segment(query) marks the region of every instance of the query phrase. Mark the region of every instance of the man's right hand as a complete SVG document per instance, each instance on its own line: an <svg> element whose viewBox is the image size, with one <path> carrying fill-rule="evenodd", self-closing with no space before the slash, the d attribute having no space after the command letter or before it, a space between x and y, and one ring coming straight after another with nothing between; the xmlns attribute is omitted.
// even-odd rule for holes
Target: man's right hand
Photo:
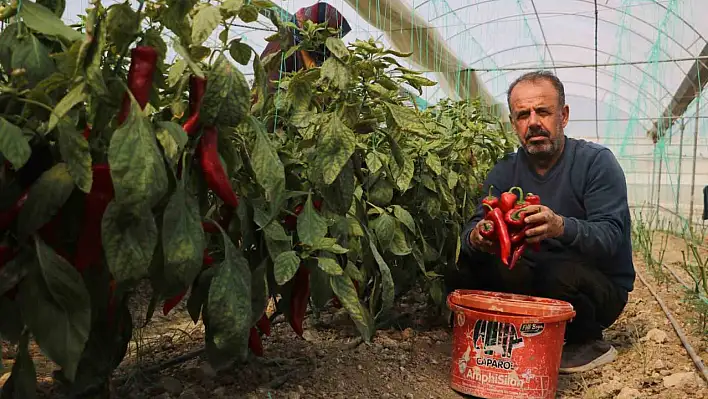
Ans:
<svg viewBox="0 0 708 399"><path fill-rule="evenodd" d="M477 223L475 227L470 233L468 237L468 241L471 246L476 249L489 253L493 253L495 246L494 242L482 236L480 232L483 224L490 222L483 219Z"/></svg>

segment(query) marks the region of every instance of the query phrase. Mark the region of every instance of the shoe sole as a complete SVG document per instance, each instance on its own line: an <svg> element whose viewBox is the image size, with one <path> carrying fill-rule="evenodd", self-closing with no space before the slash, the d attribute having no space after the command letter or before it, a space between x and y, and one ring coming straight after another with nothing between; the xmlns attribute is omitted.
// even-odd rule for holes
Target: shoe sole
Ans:
<svg viewBox="0 0 708 399"><path fill-rule="evenodd" d="M574 373L585 372L609 363L615 360L617 356L617 351L613 346L609 350L602 355L591 362L587 364L581 366L566 368L560 368L558 373L565 374L570 374Z"/></svg>

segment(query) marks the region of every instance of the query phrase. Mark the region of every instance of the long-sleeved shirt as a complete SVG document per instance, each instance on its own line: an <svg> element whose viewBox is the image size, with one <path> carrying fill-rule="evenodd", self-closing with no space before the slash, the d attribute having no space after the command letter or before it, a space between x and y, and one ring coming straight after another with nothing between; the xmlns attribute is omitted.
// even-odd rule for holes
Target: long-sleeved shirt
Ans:
<svg viewBox="0 0 708 399"><path fill-rule="evenodd" d="M635 274L632 256L631 231L631 218L627 197L627 187L624 172L612 152L606 147L582 140L565 137L565 145L562 155L555 165L543 176L537 174L524 150L520 148L517 152L505 155L490 171L483 185L483 192L486 197L491 184L493 194L497 196L513 187L521 187L524 194L531 192L540 196L542 204L564 218L564 233L559 237L542 241L541 251L535 252L527 249L524 255L532 266L542 268L543 264L560 260L584 262L596 267L617 284L628 291L633 291ZM481 200L476 213L465 226L462 233L462 248L473 260L481 254L469 245L469 233L484 216Z"/></svg>

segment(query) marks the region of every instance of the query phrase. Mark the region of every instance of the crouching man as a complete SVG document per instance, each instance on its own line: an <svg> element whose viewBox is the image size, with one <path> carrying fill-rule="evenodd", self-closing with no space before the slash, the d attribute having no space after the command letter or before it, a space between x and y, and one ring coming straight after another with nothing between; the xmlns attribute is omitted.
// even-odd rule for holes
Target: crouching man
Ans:
<svg viewBox="0 0 708 399"><path fill-rule="evenodd" d="M480 235L480 222L484 216L482 205L463 230L461 255L457 269L445 275L447 293L455 289L478 289L537 296L563 300L572 304L577 315L567 327L560 371L566 373L586 371L614 360L617 352L603 337L603 330L612 325L624 309L635 278L631 241L631 223L624 172L611 151L597 144L566 137L564 131L570 117L562 82L550 73L534 72L522 76L510 86L507 97L511 120L522 145L516 153L509 154L499 161L489 173L483 187L485 196L491 185L493 194L497 196L515 186L540 196L542 204L529 206L526 222L535 226L526 232L527 244L540 243L539 252L527 249L511 271L492 252L495 244Z"/></svg>

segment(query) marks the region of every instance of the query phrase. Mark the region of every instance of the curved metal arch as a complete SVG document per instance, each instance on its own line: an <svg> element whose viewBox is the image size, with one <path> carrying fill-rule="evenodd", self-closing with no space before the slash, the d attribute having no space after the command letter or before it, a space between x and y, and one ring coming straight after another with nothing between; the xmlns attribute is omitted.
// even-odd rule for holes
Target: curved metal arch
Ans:
<svg viewBox="0 0 708 399"><path fill-rule="evenodd" d="M625 15L653 28L673 40L673 36L668 34L650 22L635 16L628 12L623 11L620 7L615 7L604 4L598 3L598 7L602 7L606 10L610 10ZM694 26L690 24L682 17L662 4L655 0L654 4L662 8L667 12L673 15L687 26L701 39L705 42L706 40ZM467 8L483 4L496 2L502 0L482 0L471 4L467 4L455 9L451 9L451 13ZM595 4L594 0L570 0L573 1L594 5ZM414 7L415 10L422 7L432 0L426 0ZM430 20L431 22L448 14L442 14ZM691 57L695 57L696 56L686 49L685 49ZM633 29L627 29L631 32L636 33ZM573 14L577 16L582 14Z"/></svg>
<svg viewBox="0 0 708 399"><path fill-rule="evenodd" d="M661 99L663 98L650 93L634 82L620 75L611 73L605 69L598 69L598 72L608 77L617 78L627 85L633 88L639 93L643 94L645 97L650 99L660 108L665 107L661 103ZM492 80L508 74L513 71L506 70L497 71L498 75L493 78L481 80L486 84ZM508 67L513 67L525 64L530 62L525 61L525 62L514 63L505 65ZM563 65L582 65L579 63L567 62ZM481 76L484 73L491 73L494 71L484 71L478 72ZM599 87L608 92L613 92L602 87Z"/></svg>
<svg viewBox="0 0 708 399"><path fill-rule="evenodd" d="M598 101L609 106L615 106L626 114L631 115L634 111L630 109L612 104L606 100L602 99L598 99ZM570 83L582 86L593 88L595 87L594 84L570 80L564 80L563 83ZM636 99L631 99L618 93L614 93L617 97L623 100L628 104L632 104L636 103ZM586 98L591 99L594 103L595 98L590 96L582 95L571 92L566 92L566 97L572 96ZM646 117L651 119L651 117L646 111L642 110L637 110L637 112ZM497 94L500 96L506 96L506 91ZM600 88L606 92L613 92L604 88ZM661 104L654 104L659 106L658 109L662 109Z"/></svg>
<svg viewBox="0 0 708 399"><path fill-rule="evenodd" d="M446 38L446 40L450 40L464 33L466 33L474 29L490 24L521 16L531 16L535 14L531 13L525 13L502 17L490 20L470 26L465 29ZM593 19L594 21L594 17L580 14L555 12L551 13L538 13L542 15L548 15L569 16ZM628 30L635 35L643 39L648 43L652 44L656 43L644 35L632 30ZM672 38L670 39L687 53L692 56L690 51L680 43ZM678 61L674 61L673 64L685 75L688 71L683 68ZM606 20L602 18L598 18L599 21L622 28L619 24ZM675 58L662 48L661 47L660 51L670 59ZM661 30L657 29L658 32L665 33Z"/></svg>
<svg viewBox="0 0 708 399"><path fill-rule="evenodd" d="M612 106L616 107L623 112L630 115L634 112L623 107L611 103L606 100L602 100L598 99L598 101L608 106ZM574 92L566 92L566 97L575 97L588 99L594 102L595 98L587 95L572 93ZM574 81L569 81L567 80L563 83L571 83L589 87L593 87L595 86L590 84ZM622 99L627 103L631 105L636 102L624 96L618 95L618 97ZM640 114L648 119L652 118L648 113L642 110L638 110L636 113ZM505 92L502 92L497 95L501 96L505 94Z"/></svg>
<svg viewBox="0 0 708 399"><path fill-rule="evenodd" d="M472 65L496 55L515 50L532 47L537 47L539 44L526 44L505 49L489 54L472 62L469 63L471 71L475 69ZM643 69L634 64L627 65L636 68L643 74L650 77L653 81L670 95L673 94L663 83ZM549 43L548 46L559 47L564 47L577 48L586 50L595 51L594 48L582 45L572 44ZM628 62L628 61L616 55L598 49L599 53L612 56L621 62Z"/></svg>

